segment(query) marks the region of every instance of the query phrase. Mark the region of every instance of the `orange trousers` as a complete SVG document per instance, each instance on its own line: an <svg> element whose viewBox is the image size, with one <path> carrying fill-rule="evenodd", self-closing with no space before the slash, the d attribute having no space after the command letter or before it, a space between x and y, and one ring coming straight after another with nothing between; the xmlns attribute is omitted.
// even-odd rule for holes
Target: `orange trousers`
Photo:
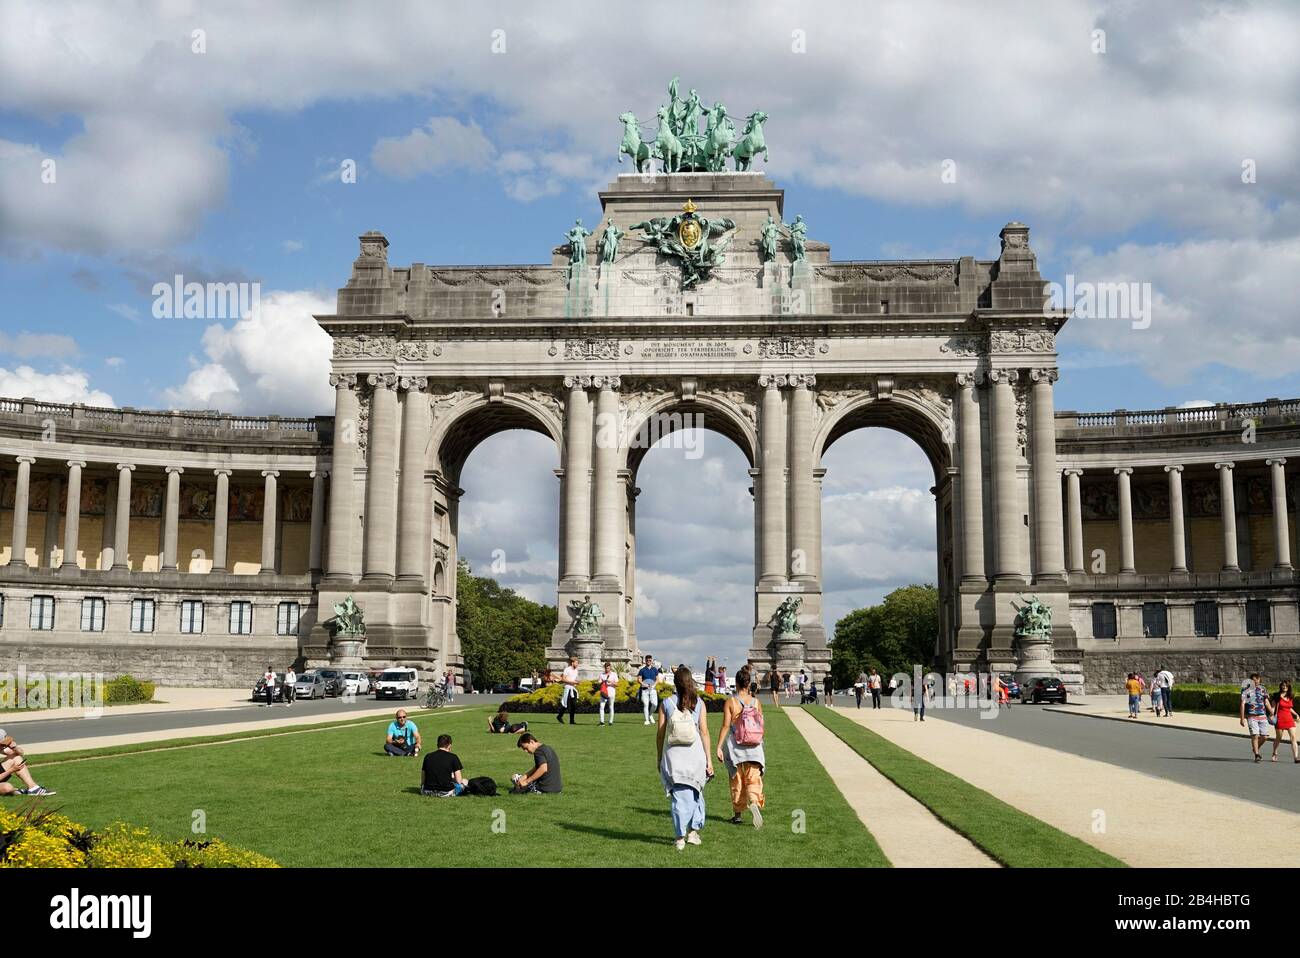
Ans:
<svg viewBox="0 0 1300 958"><path fill-rule="evenodd" d="M742 762L737 767L736 773L730 780L730 789L733 812L738 814L745 810L751 803L755 803L761 808L765 807L765 799L763 788L762 766L756 762Z"/></svg>

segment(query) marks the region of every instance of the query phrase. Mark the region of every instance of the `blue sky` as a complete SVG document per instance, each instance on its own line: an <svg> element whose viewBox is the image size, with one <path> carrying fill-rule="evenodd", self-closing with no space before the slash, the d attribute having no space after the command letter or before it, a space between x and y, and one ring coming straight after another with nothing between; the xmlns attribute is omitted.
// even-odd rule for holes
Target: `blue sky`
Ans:
<svg viewBox="0 0 1300 958"><path fill-rule="evenodd" d="M1285 3L856 4L747 4L745 16L689 3L613 8L596 3L484 4L452 12L440 4L387 4L381 17L365 6L178 2L126 5L3 3L0 19L0 395L143 406L302 414L328 413L327 348L309 315L330 308L366 229L385 232L393 263L544 263L574 217L598 220L596 190L615 177L620 111L651 117L672 74L738 113L768 111L769 173L786 191L787 218L801 212L835 259L996 256L998 229L1013 218L1028 223L1045 278L1151 284L1151 328L1136 330L1128 319L1075 318L1061 337L1057 409L1135 408L1300 395L1300 220L1297 216L1300 65L1292 52L1300 15ZM715 436L701 465L654 452L644 475L661 480L683 469L699 492L694 508L645 494L644 608L693 609L687 616L642 615L642 632L691 654L717 643L740 652L734 628L708 622L744 619L750 598L743 540L710 552L711 525L748 485L738 453ZM869 433L834 451L827 514L841 507L854 542L826 544L840 558L833 607L845 611L933 569L933 509L916 507L931 482L922 456L910 443ZM517 439L498 437L471 458L466 474L482 492L467 498L467 554L485 556L500 546L521 560L508 578L538 599L553 588L554 534L506 520L527 503L551 522L553 452L530 446L536 491L515 490L494 466ZM264 316L247 323L152 319L150 287L180 271L187 279L261 282ZM888 544L923 561L887 562ZM357 182L340 182L343 160L356 161ZM55 161L56 182L41 182L42 161ZM670 543L699 540L700 549L681 554ZM941 179L944 161L955 163L955 183Z"/></svg>

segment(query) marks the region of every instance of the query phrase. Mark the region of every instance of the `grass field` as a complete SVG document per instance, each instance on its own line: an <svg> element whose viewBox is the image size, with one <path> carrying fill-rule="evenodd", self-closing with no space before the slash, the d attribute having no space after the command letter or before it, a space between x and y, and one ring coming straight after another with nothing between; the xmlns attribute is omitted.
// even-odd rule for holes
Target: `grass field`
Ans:
<svg viewBox="0 0 1300 958"><path fill-rule="evenodd" d="M1012 806L889 741L874 732L824 706L810 706L806 710L870 764L950 826L1003 865L1013 867L1126 867L1116 858Z"/></svg>
<svg viewBox="0 0 1300 958"><path fill-rule="evenodd" d="M419 795L419 759L387 758L381 747L386 720L188 748L133 752L90 761L35 762L39 782L60 792L49 805L94 828L118 820L148 826L164 838L191 837L191 820L201 809L209 835L262 853L287 866L657 866L661 865L762 866L888 866L888 862L788 719L776 708L766 711L768 759L766 827L728 825L730 808L724 769L706 789L708 816L701 846L675 851L667 802L654 765L654 731L632 716L602 730L593 717L580 717L578 726L559 725L549 716L529 717L531 730L558 751L564 782L564 794L440 800ZM485 730L486 708L454 713L413 713L428 749L440 733L450 733L468 776L487 775L508 787L511 773L531 769L531 757L515 747L516 736L490 736Z"/></svg>

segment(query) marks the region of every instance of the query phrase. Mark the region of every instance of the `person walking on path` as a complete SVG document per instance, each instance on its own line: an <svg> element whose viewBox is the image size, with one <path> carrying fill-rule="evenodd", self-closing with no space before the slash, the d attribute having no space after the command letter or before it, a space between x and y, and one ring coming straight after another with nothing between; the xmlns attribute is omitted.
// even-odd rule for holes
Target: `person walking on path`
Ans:
<svg viewBox="0 0 1300 958"><path fill-rule="evenodd" d="M1270 733L1268 716L1274 709L1266 690L1259 681L1260 677L1258 673L1251 673L1250 682L1244 685L1241 697L1240 716L1241 725L1246 727L1251 743L1254 762L1258 763L1262 761L1260 749Z"/></svg>
<svg viewBox="0 0 1300 958"><path fill-rule="evenodd" d="M761 809L765 807L764 784L765 757L763 745L763 724L761 702L749 689L747 668L742 668L737 687L737 694L725 703L716 755L717 759L724 762L729 778L733 815L729 823L743 824L742 813L748 807L755 828L761 828L763 823Z"/></svg>
<svg viewBox="0 0 1300 958"><path fill-rule="evenodd" d="M643 707L644 725L650 725L652 721L650 716L652 711L658 713L658 699L657 686L660 674L658 667L654 665L652 655L645 655L644 664L637 674L640 689L639 694Z"/></svg>
<svg viewBox="0 0 1300 958"><path fill-rule="evenodd" d="M869 677L869 688L872 698L872 705L873 709L881 709L881 678L875 668L872 668Z"/></svg>
<svg viewBox="0 0 1300 958"><path fill-rule="evenodd" d="M614 709L619 679L617 674L613 670L610 662L604 662L602 674L600 677L599 724L603 727L605 723L604 715L607 706L609 713L609 723L611 727L614 722Z"/></svg>
<svg viewBox="0 0 1300 958"><path fill-rule="evenodd" d="M557 714L557 721L562 724L567 706L570 725L576 724L575 714L578 695L578 680L579 672L576 657L571 657L567 667L563 670L562 677L563 688L559 704L559 710Z"/></svg>
<svg viewBox="0 0 1300 958"><path fill-rule="evenodd" d="M1135 673L1128 673L1125 686L1128 697L1128 717L1132 719L1139 717L1141 698L1141 685Z"/></svg>
<svg viewBox="0 0 1300 958"><path fill-rule="evenodd" d="M282 693L282 698L287 706L292 706L294 701L295 689L297 678L295 670L291 664L287 669L284 676L284 683Z"/></svg>
<svg viewBox="0 0 1300 958"><path fill-rule="evenodd" d="M782 680L781 673L774 668L769 674L769 682L774 706L780 706L779 698Z"/></svg>
<svg viewBox="0 0 1300 958"><path fill-rule="evenodd" d="M854 686L854 691L857 709L861 709L862 702L864 693L869 683L869 678L865 672L860 672Z"/></svg>
<svg viewBox="0 0 1300 958"><path fill-rule="evenodd" d="M925 721L925 708L927 691L924 682L912 689L912 701L914 716L914 721Z"/></svg>
<svg viewBox="0 0 1300 958"><path fill-rule="evenodd" d="M1155 683L1161 690L1162 703L1165 718L1172 716L1172 691L1174 684L1174 677L1168 669L1161 667L1155 678Z"/></svg>
<svg viewBox="0 0 1300 958"><path fill-rule="evenodd" d="M674 674L675 693L662 703L659 714L657 737L657 755L661 779L670 802L676 849L682 851L686 844L701 845L700 831L705 823L704 786L713 777L712 750L704 701L699 697L690 669L682 665Z"/></svg>
<svg viewBox="0 0 1300 958"><path fill-rule="evenodd" d="M271 665L268 665L263 677L266 700L265 705L272 708L274 694L276 683L276 674Z"/></svg>
<svg viewBox="0 0 1300 958"><path fill-rule="evenodd" d="M827 672L823 680L823 688L825 700L825 705L833 707L833 678L831 673ZM813 692L815 692L815 683Z"/></svg>
<svg viewBox="0 0 1300 958"><path fill-rule="evenodd" d="M1153 681L1149 687L1151 706L1152 710L1156 717L1161 717L1163 706L1163 691L1158 684ZM1143 680L1140 672L1138 676L1139 684Z"/></svg>
<svg viewBox="0 0 1300 958"><path fill-rule="evenodd" d="M1300 747L1297 743L1296 730L1296 721L1291 680L1283 680L1280 684L1275 709L1275 735L1271 761L1276 763L1278 748L1282 741L1284 731L1289 739L1294 763L1300 764Z"/></svg>

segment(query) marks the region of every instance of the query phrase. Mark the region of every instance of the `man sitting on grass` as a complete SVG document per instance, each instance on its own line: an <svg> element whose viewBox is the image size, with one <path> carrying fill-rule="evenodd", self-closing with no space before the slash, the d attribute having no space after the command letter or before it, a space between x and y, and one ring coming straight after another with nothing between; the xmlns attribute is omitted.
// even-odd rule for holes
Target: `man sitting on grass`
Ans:
<svg viewBox="0 0 1300 958"><path fill-rule="evenodd" d="M513 782L512 794L539 793L561 793L562 787L558 757L552 748L539 742L532 734L526 733L518 739L517 746L532 755L534 762L534 769L526 775L517 773L511 777Z"/></svg>
<svg viewBox="0 0 1300 958"><path fill-rule="evenodd" d="M427 754L422 766L422 784L421 791L422 795L444 798L455 797L463 794L466 788L466 783L462 775L463 767L457 755L451 751L452 737L443 733L437 740L437 749L432 753Z"/></svg>
<svg viewBox="0 0 1300 958"><path fill-rule="evenodd" d="M394 756L413 756L418 755L421 745L421 738L416 724L408 720L407 712L403 709L398 711L394 722L390 723L385 740L385 753Z"/></svg>
<svg viewBox="0 0 1300 958"><path fill-rule="evenodd" d="M27 766L23 749L17 745L13 738L0 727L0 795L50 796L57 793L36 784ZM25 788L15 788L8 780L15 775L24 783Z"/></svg>

